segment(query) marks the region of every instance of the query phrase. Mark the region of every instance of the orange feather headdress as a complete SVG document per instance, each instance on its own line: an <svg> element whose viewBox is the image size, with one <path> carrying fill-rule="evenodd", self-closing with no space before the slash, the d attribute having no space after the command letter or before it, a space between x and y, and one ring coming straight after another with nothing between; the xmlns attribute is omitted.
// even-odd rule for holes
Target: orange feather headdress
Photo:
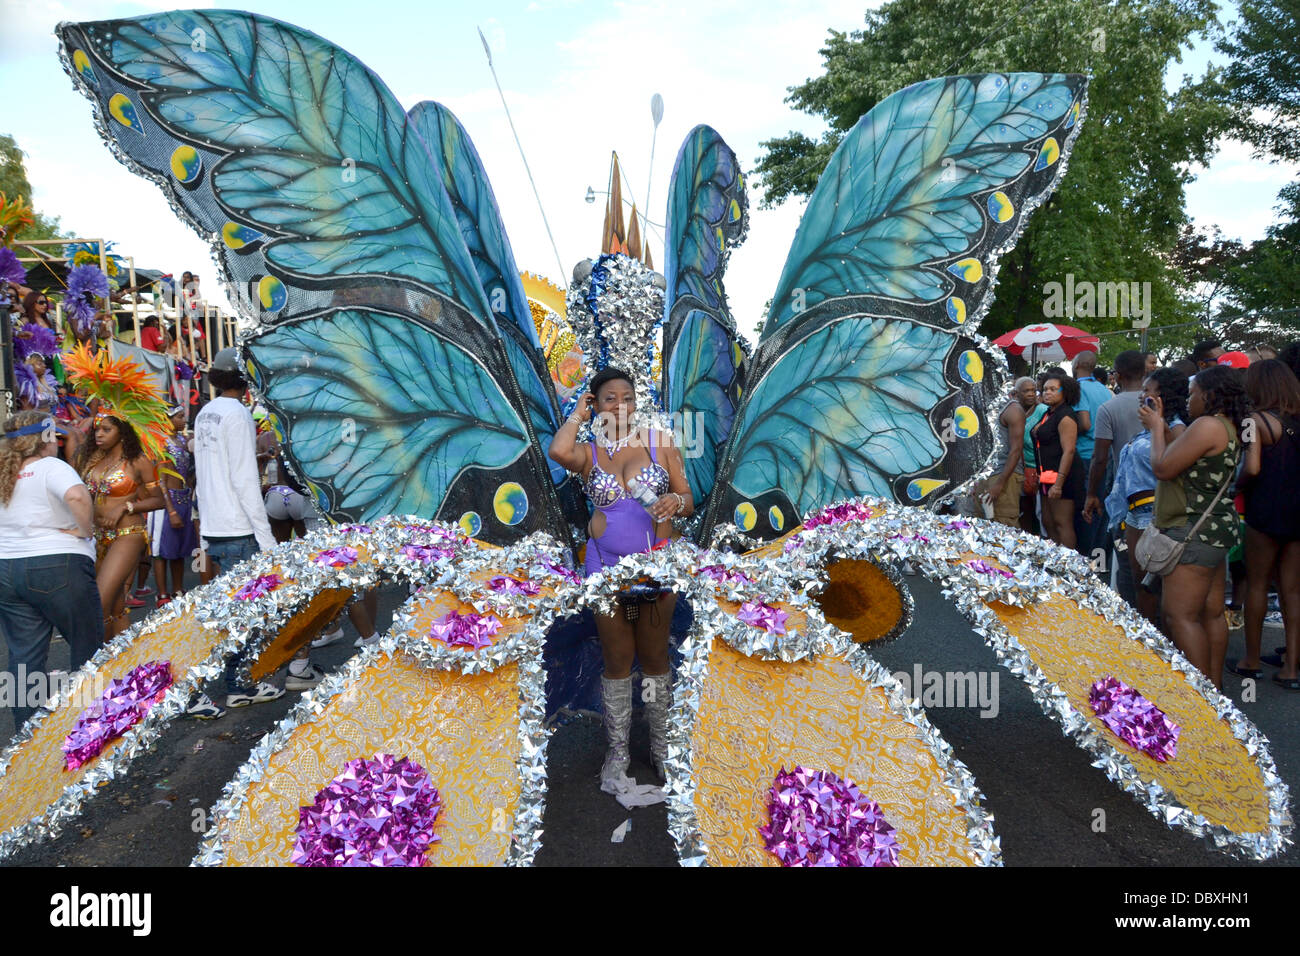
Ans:
<svg viewBox="0 0 1300 956"><path fill-rule="evenodd" d="M106 349L93 356L84 343L63 357L64 368L78 389L89 399L99 399L99 408L96 418L110 415L130 424L137 433L146 456L157 463L170 460L165 445L173 430L164 403L154 387L147 372L131 359L111 360Z"/></svg>

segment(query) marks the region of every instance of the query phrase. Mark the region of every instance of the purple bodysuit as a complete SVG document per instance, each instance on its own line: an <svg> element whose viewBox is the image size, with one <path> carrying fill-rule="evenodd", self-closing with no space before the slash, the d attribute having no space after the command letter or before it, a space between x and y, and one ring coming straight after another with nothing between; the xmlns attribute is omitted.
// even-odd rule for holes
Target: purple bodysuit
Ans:
<svg viewBox="0 0 1300 956"><path fill-rule="evenodd" d="M585 559L585 573L589 576L604 567L616 564L623 556L649 550L654 542L654 520L640 503L621 486L616 476L601 469L598 463L596 444L592 441L592 467L584 489L591 503L603 513L606 519L604 534L589 539ZM670 475L658 463L652 434L649 450L652 462L637 473L636 479L659 497L668 491Z"/></svg>

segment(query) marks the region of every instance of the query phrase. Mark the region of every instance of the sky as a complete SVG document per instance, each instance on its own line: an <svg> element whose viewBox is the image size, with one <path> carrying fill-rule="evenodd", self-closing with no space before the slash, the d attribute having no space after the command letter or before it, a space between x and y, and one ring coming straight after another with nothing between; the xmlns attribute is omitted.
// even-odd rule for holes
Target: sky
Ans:
<svg viewBox="0 0 1300 956"><path fill-rule="evenodd" d="M563 285L577 260L598 255L604 203L583 201L588 188L606 190L611 150L617 150L626 175L625 194L647 209L652 223L663 223L668 181L679 146L691 128L703 122L717 128L749 171L760 154L759 142L795 129L817 138L825 124L783 103L788 88L822 72L819 50L829 28L847 32L862 27L863 0L670 0L652 3L545 0L476 3L304 0L245 2L238 5L309 29L345 48L379 75L406 109L425 99L438 99L456 114L474 141L487 170L520 268L540 273ZM14 136L25 153L35 206L84 238L107 238L140 266L170 272L195 271L209 298L224 305L206 243L173 216L160 190L117 163L94 129L90 105L61 70L53 30L55 23L135 16L175 6L170 4L44 0L0 0L0 88L6 93L0 131ZM1297 168L1255 161L1244 144L1228 142L1187 189L1189 213L1198 225L1218 224L1229 238L1258 239L1273 220L1276 191L1297 176ZM762 211L753 192L748 240L732 256L725 283L739 329L753 331L781 270L803 207L799 201ZM557 263L476 30L488 37L502 87L560 253ZM1198 48L1175 71L1199 73L1213 54ZM649 105L656 92L665 102L656 138ZM662 231L651 227L653 255L662 267Z"/></svg>

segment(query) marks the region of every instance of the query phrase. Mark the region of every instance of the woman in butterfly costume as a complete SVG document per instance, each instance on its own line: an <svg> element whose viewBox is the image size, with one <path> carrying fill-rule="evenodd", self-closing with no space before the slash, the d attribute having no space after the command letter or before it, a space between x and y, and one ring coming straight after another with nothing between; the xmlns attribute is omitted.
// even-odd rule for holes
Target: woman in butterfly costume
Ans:
<svg viewBox="0 0 1300 956"><path fill-rule="evenodd" d="M603 256L568 290L569 316L594 371L619 366L633 377L639 413L680 415L703 428L682 469L696 513L680 540L578 579L564 559L588 521L573 474L546 454L562 420L513 256L483 166L459 122L435 102L404 110L376 75L339 48L298 27L236 11L183 11L58 28L64 61L118 157L161 187L179 215L211 239L237 306L258 326L240 345L294 471L335 526L261 554L119 638L82 673L117 679L128 666L167 656L178 679L127 735L80 768L51 776L47 758L78 718L69 702L33 719L0 762L0 853L49 834L159 733L230 653L271 667L338 610L321 603L390 580L418 586L387 636L321 683L257 749L214 811L198 863L357 862L363 849L338 846L338 792L429 793L401 837L370 845L380 861L529 863L539 844L545 783L545 712L572 703L558 688L590 644L556 645L553 623L580 610L612 614L616 593L646 578L677 591L693 619L680 645L665 764L671 829L683 863L998 863L1001 853L971 775L863 644L905 629L910 599L890 565L905 558L939 583L999 658L1104 771L1161 819L1258 858L1277 854L1290 837L1288 796L1260 734L1153 629L1097 585L1085 561L1014 529L941 518L930 508L982 477L994 440L987 409L1001 394L1006 368L976 330L989 305L998 260L1061 176L1084 110L1083 76L1015 73L926 79L881 101L844 137L807 206L752 355L738 338L721 284L727 256L746 231L746 187L734 154L708 126L687 135L670 181L663 276L624 255ZM828 802L849 807L859 834L849 848L819 823ZM741 555L724 546L738 534L771 542ZM648 374L661 335L662 375Z"/></svg>
<svg viewBox="0 0 1300 956"><path fill-rule="evenodd" d="M659 431L633 427L636 398L632 375L609 365L591 379L590 386L551 443L550 456L571 471L583 476L585 493L593 508L584 567L588 576L614 565L626 555L647 551L668 538L670 517L689 517L689 494L680 453ZM601 698L609 749L601 772L602 789L626 795L634 786L626 776L630 760L628 741L632 712L632 679L629 673L635 656L641 665L652 756L657 774L663 779L667 748L667 721L671 698L668 631L676 596L653 587L645 602L651 611L641 614L642 599L628 596L617 614L596 616L605 667L601 677ZM589 443L576 443L577 431L590 421L593 438Z"/></svg>

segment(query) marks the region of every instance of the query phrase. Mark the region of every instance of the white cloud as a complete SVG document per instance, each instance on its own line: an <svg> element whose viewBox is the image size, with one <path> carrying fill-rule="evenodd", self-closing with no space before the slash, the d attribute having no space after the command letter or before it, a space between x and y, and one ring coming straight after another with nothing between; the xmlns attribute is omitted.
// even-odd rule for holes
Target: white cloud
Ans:
<svg viewBox="0 0 1300 956"><path fill-rule="evenodd" d="M319 6L319 19L252 1L351 48L389 83L404 107L434 97L449 105L469 131L490 175L519 265L565 283L575 260L597 254L604 202L584 203L586 189L605 190L611 150L618 150L632 188L626 194L641 206L651 177L650 219L662 223L670 174L680 143L696 123L713 125L735 149L744 169L752 172L761 141L797 129L816 137L824 127L819 119L795 112L784 101L788 88L822 72L819 50L830 28L847 31L862 27L862 0L822 0L818 2L624 3L576 6L568 0L546 0L521 7L486 4L478 21L493 47L498 72L563 260L557 264L471 19L444 36L436 9L385 7L386 17L359 25L341 7ZM59 0L0 0L4 5L0 74L6 88L27 90L8 110L1 131L12 133L26 150L37 206L86 236L111 238L141 265L166 271L196 270L211 295L217 286L205 243L175 220L157 188L121 167L93 132L89 107L57 65L53 25L60 20L98 19L170 8L175 0L128 4ZM1225 143L1219 155L1188 189L1189 213L1200 223L1219 223L1228 233L1256 239L1270 225L1276 190L1296 177L1297 169L1260 163L1243 144ZM751 230L728 269L727 286L739 327L750 333L773 289L798 223L800 203L759 211L757 193L751 193ZM650 96L661 93L666 106L650 170ZM662 265L663 249L656 239L654 257Z"/></svg>

